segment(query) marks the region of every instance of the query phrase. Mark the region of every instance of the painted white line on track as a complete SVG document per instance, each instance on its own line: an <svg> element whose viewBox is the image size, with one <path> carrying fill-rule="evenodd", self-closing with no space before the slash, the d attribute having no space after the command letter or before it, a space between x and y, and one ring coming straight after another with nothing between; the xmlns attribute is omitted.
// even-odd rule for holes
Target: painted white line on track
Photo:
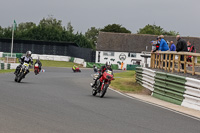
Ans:
<svg viewBox="0 0 200 133"><path fill-rule="evenodd" d="M174 112L178 114L180 114L187 117L194 119L198 121L200 121L200 118L198 118L194 116L189 115L175 110L162 106L154 103L139 99L132 96L130 96L126 94L120 92L109 87L109 89L121 95L131 99L140 101L148 104L153 105L157 107L161 107L160 108L168 110Z"/></svg>

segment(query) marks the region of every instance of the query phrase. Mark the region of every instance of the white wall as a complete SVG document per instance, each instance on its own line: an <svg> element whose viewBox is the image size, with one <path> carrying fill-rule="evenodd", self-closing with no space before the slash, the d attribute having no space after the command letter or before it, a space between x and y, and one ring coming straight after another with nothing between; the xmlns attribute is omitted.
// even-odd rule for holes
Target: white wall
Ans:
<svg viewBox="0 0 200 133"><path fill-rule="evenodd" d="M126 56L126 57L125 61L122 61L126 64L123 65L126 66L128 64L132 64L134 63L130 61L133 59L139 59L141 60L140 65L143 65L144 59L144 58L139 55L144 55L141 53L136 53L136 57L128 57L128 54L130 53L126 52L114 52L114 56L105 56L104 57L103 52L108 52L108 51L96 51L96 63L101 63L105 64L105 63L110 61L111 64L119 64L117 63L118 61L123 62L119 59L120 54L125 54ZM147 63L150 67L150 58L148 58ZM98 56L99 52L100 52L100 62L98 62ZM114 62L109 59L115 59L115 60ZM106 60L103 58L107 57L108 59ZM120 66L119 67L120 69Z"/></svg>
<svg viewBox="0 0 200 133"><path fill-rule="evenodd" d="M4 56L3 55L3 52L0 52L0 57Z"/></svg>

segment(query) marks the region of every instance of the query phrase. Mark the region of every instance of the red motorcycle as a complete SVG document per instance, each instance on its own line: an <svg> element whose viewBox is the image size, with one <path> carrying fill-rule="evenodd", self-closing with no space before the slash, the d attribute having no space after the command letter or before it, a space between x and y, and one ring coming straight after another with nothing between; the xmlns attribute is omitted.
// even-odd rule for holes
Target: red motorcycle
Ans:
<svg viewBox="0 0 200 133"><path fill-rule="evenodd" d="M37 62L34 66L34 71L35 75L39 74L39 64Z"/></svg>
<svg viewBox="0 0 200 133"><path fill-rule="evenodd" d="M80 72L82 71L78 68L80 67L76 67L74 70L72 67L73 72Z"/></svg>
<svg viewBox="0 0 200 133"><path fill-rule="evenodd" d="M114 80L113 76L113 72L109 70L106 70L103 74L100 79L97 80L97 82L92 91L92 95L95 96L96 96L97 92L98 93L100 94L100 98L104 97L105 94L112 80Z"/></svg>

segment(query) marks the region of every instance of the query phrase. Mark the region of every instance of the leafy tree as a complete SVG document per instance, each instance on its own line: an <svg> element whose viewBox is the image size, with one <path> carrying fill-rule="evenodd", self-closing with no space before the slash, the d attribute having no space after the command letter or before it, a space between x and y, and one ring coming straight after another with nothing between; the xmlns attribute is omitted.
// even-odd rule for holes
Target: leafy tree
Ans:
<svg viewBox="0 0 200 133"><path fill-rule="evenodd" d="M46 18L41 19L38 25L32 22L20 23L17 28L15 32L15 39L31 40L35 40L54 41L59 41L72 42L77 43L80 47L91 48L95 48L92 42L92 41L85 37L86 36L81 33L78 33L78 31L75 35L73 32L74 30L71 24L71 22L69 22L67 26L67 31L66 28L62 26L62 21L56 19L51 16L49 16ZM0 25L0 38L12 38L12 29L11 27L3 28Z"/></svg>
<svg viewBox="0 0 200 133"><path fill-rule="evenodd" d="M0 25L0 36L2 39L3 35L3 29Z"/></svg>
<svg viewBox="0 0 200 133"><path fill-rule="evenodd" d="M31 39L30 36L30 30L36 27L36 24L32 22L28 22L24 23L21 23L19 24L15 33L15 38L20 39Z"/></svg>
<svg viewBox="0 0 200 133"><path fill-rule="evenodd" d="M6 27L8 28L3 28L3 34L2 38L12 38L12 27Z"/></svg>
<svg viewBox="0 0 200 133"><path fill-rule="evenodd" d="M67 31L70 31L68 32L73 33L74 30L72 24L71 26L71 22L68 22L67 27Z"/></svg>
<svg viewBox="0 0 200 133"><path fill-rule="evenodd" d="M117 24L111 24L113 25L110 24L106 26L102 29L99 31L110 32L123 33L130 33L132 32L128 30L124 27L121 26L123 25Z"/></svg>
<svg viewBox="0 0 200 133"><path fill-rule="evenodd" d="M21 31L25 31L35 27L37 25L35 23L31 22L27 22L25 23L20 23L17 28L17 30L21 32Z"/></svg>
<svg viewBox="0 0 200 133"><path fill-rule="evenodd" d="M179 33L174 31L170 31L168 32L164 30L164 29L159 26L154 25L156 24L152 25L148 25L150 24L146 25L144 28L140 28L138 32L137 30L137 34L145 34L158 35L162 35L160 34L165 35L170 35L175 36L179 34Z"/></svg>
<svg viewBox="0 0 200 133"><path fill-rule="evenodd" d="M91 27L91 28L86 31L88 32L85 32L85 37L91 41L94 47L96 46L98 36L99 32L100 29L96 29L95 27Z"/></svg>

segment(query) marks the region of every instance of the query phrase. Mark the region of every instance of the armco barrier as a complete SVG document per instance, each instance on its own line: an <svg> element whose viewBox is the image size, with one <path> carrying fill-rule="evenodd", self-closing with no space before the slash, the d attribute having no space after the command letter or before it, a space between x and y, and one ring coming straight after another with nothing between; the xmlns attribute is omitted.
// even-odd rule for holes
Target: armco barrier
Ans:
<svg viewBox="0 0 200 133"><path fill-rule="evenodd" d="M11 64L9 63L1 63L0 66L0 70L4 70L11 69Z"/></svg>
<svg viewBox="0 0 200 133"><path fill-rule="evenodd" d="M136 81L144 87L152 91L154 90L153 86L155 82L154 79L154 75L155 77L154 71L152 71L152 70L139 67L137 67L136 70Z"/></svg>
<svg viewBox="0 0 200 133"><path fill-rule="evenodd" d="M165 73L161 72L156 72L150 69L144 68L138 67L140 68L136 68L136 81L143 86L148 89L152 91L152 96L169 102L183 106L191 108L198 110L200 110L200 80L189 78L184 77L172 74Z"/></svg>
<svg viewBox="0 0 200 133"><path fill-rule="evenodd" d="M3 52L0 52L0 57L3 57Z"/></svg>
<svg viewBox="0 0 200 133"><path fill-rule="evenodd" d="M83 65L85 61L83 60L85 59L75 58L74 59L74 63L81 64Z"/></svg>
<svg viewBox="0 0 200 133"><path fill-rule="evenodd" d="M102 66L106 64L103 64L97 63L87 62L86 65L87 68L93 68L94 63L96 67L100 69L101 67Z"/></svg>
<svg viewBox="0 0 200 133"><path fill-rule="evenodd" d="M126 69L129 70L136 70L137 67L142 67L139 65L133 65L127 64L127 65Z"/></svg>
<svg viewBox="0 0 200 133"><path fill-rule="evenodd" d="M32 58L34 59L38 59L39 58L41 60L46 60L61 61L65 61L67 62L71 60L72 62L72 59L74 63L81 64L85 67L86 67L86 61L85 63L84 59L77 58L66 56L50 55L44 55L32 54ZM1 62L3 63L0 63L0 69L16 69L16 67L20 64L18 63L8 63L10 64L5 63ZM0 52L0 57L3 56L3 52ZM24 55L19 53L18 55L23 56L21 55Z"/></svg>
<svg viewBox="0 0 200 133"><path fill-rule="evenodd" d="M106 64L97 63L87 62L86 65L87 68L93 68L94 63L95 65L98 69L99 69ZM112 64L111 67L113 70L118 70L118 65L116 64Z"/></svg>
<svg viewBox="0 0 200 133"><path fill-rule="evenodd" d="M9 56L10 58L11 54L12 53L6 53L4 52L2 56L3 57ZM17 58L19 58L24 55L21 53L15 53Z"/></svg>

